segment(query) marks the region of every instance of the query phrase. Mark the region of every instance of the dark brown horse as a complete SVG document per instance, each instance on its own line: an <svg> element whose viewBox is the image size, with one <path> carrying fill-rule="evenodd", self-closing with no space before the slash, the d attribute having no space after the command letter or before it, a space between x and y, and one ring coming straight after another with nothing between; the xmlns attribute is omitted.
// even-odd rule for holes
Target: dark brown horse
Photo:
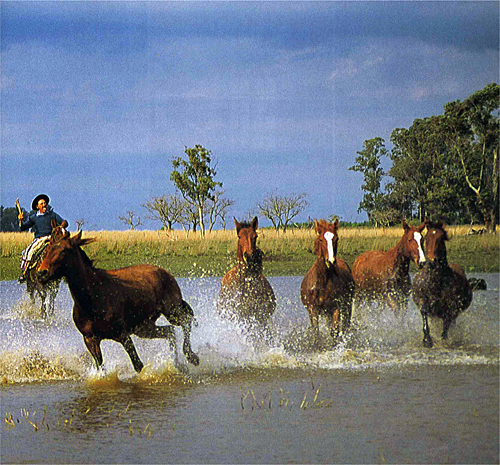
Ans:
<svg viewBox="0 0 500 465"><path fill-rule="evenodd" d="M433 342L429 331L428 316L437 317L443 319L443 329L442 338L447 339L449 329L460 313L466 310L472 302L472 290L463 270L458 264L449 264L447 260L446 243L448 236L442 221L435 223L426 221L427 232L425 239L425 245L427 260L426 264L415 276L412 287L413 299L423 318L423 343L425 347L433 347Z"/></svg>
<svg viewBox="0 0 500 465"><path fill-rule="evenodd" d="M380 301L386 304L397 314L404 313L407 307L411 288L411 282L409 274L410 263L412 259L416 265L420 266L425 262L425 258L422 246L422 232L425 227L424 223L415 228L407 225L403 219L402 225L404 232L403 236L396 246L387 251L371 250L363 253L357 257L353 264L352 273L356 286L355 299L362 301Z"/></svg>
<svg viewBox="0 0 500 465"><path fill-rule="evenodd" d="M37 279L37 270L43 259L45 252L45 248L38 257L34 259L34 263L31 264L24 274L28 294L33 306L35 305L35 293L37 293L41 302L41 315L43 319L46 319L54 314L54 307L55 299L58 293L60 284L60 280L55 280L44 284ZM65 220L61 225L57 225L56 221L52 220L51 224L52 228L52 236L56 237L60 237L65 233L65 229L68 225Z"/></svg>
<svg viewBox="0 0 500 465"><path fill-rule="evenodd" d="M82 239L81 231L72 237L67 231L62 238L52 237L43 261L38 269L37 278L44 283L65 277L74 301L73 318L76 326L83 336L84 341L98 368L102 365L103 359L99 343L104 339L111 339L122 344L129 356L136 371L140 372L143 366L130 336L134 334L146 338L166 338L175 351L175 332L173 326L156 326L155 322L163 314L171 324L182 327L184 335L183 351L188 361L195 365L199 365L199 358L192 350L190 344L191 325L194 319L192 308L182 299L181 291L174 277L164 269L149 265L141 265L107 271L95 268L81 247L94 241L94 239Z"/></svg>
<svg viewBox="0 0 500 465"><path fill-rule="evenodd" d="M337 257L338 233L339 224L337 219L334 224L321 220L318 224L316 220L316 229L317 237L315 243L315 249L317 256L317 261L306 274L301 285L301 300L308 311L312 327L319 332L319 317L324 316L328 319L331 335L335 340L341 330L345 332L350 324L352 309L352 302L354 290L354 283L349 266L343 259Z"/></svg>
<svg viewBox="0 0 500 465"><path fill-rule="evenodd" d="M273 289L263 273L262 260L262 252L257 246L257 236L258 220L256 216L251 223L244 222L240 223L234 218L238 239L236 265L222 278L221 289L218 301L218 310L221 315L244 323L252 327L256 324L261 327L266 327L276 308L276 301Z"/></svg>

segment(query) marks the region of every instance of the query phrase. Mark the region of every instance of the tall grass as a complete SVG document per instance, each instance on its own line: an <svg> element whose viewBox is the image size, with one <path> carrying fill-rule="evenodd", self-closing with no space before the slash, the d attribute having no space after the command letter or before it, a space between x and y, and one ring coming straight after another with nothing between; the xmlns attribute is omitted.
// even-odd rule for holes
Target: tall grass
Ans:
<svg viewBox="0 0 500 465"><path fill-rule="evenodd" d="M141 263L151 263L166 267L178 275L195 274L222 275L234 262L237 244L236 234L234 230L208 232L203 239L199 232L171 231L83 231L83 237L92 237L97 240L84 248L91 259L95 259L100 267L109 268ZM265 254L265 262L266 274L303 274L314 262L314 243L316 235L314 229L291 229L285 233L267 229L260 229L258 244ZM498 271L499 247L498 235L466 236L470 226L451 226L447 228L451 239L447 245L450 261L454 260L469 269L489 271ZM338 254L351 265L357 256L367 250L387 250L397 244L403 232L402 226L388 228L347 228L339 230L339 243ZM34 235L26 233L0 233L0 258L16 261L31 241Z"/></svg>

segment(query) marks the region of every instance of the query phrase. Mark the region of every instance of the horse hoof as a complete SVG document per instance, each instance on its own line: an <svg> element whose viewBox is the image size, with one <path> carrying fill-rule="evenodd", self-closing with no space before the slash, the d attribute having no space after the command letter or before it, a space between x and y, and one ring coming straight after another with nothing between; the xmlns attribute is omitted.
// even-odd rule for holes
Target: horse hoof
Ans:
<svg viewBox="0 0 500 465"><path fill-rule="evenodd" d="M188 361L189 362L195 366L198 366L199 364L199 358L195 353L191 353L191 354L186 355L186 357Z"/></svg>

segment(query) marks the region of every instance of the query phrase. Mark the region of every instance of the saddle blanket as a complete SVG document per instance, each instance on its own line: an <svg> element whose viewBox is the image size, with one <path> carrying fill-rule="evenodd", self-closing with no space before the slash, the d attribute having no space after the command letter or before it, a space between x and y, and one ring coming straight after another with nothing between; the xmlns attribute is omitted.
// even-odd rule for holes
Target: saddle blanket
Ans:
<svg viewBox="0 0 500 465"><path fill-rule="evenodd" d="M48 245L50 240L50 236L45 236L38 238L34 239L30 245L22 252L21 263L21 270L23 271L23 275L28 270L34 267L37 263L39 259Z"/></svg>

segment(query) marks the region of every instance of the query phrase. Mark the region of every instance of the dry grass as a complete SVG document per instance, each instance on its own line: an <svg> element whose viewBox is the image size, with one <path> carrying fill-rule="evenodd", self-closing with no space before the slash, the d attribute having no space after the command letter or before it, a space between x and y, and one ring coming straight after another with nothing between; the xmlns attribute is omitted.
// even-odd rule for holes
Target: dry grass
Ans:
<svg viewBox="0 0 500 465"><path fill-rule="evenodd" d="M83 236L96 238L96 242L86 246L86 252L101 268L110 269L142 263L149 263L164 267L177 276L221 276L234 264L237 242L235 230L213 231L202 238L199 232L190 233L181 230L172 232L156 231L84 231ZM266 274L280 276L304 274L315 260L313 249L316 235L313 229L293 229L283 233L268 229L260 229L258 245L264 252ZM452 240L448 243L449 260L462 265L469 271L495 272L499 267L499 246L498 235L491 234L468 236L469 226L449 226L448 231ZM340 229L338 254L351 266L356 257L366 250L387 250L395 245L403 233L402 226L390 228L350 228ZM15 279L19 269L19 258L22 250L28 246L34 236L30 233L0 233L0 279Z"/></svg>
<svg viewBox="0 0 500 465"><path fill-rule="evenodd" d="M118 254L142 250L147 254L148 251L161 255L173 254L186 252L197 255L213 251L222 252L220 245L229 248L228 252L236 249L236 234L234 230L216 231L209 232L203 239L199 232L173 231L169 232L148 230L144 231L136 230L132 231L85 231L82 236L95 238L96 242L86 247L91 254L96 251ZM315 239L315 232L311 229L293 229L284 233L269 229L260 229L259 234L259 243L260 247L277 254L293 252L300 248L310 249ZM340 245L346 239L345 243L360 239L372 239L375 246L380 238L382 243L391 238L396 240L402 236L402 228L398 226L390 228L348 228L339 230ZM0 256L5 257L17 256L29 245L33 238L33 234L28 232L16 233L0 233ZM451 237L466 235L470 228L466 226L451 226L447 228Z"/></svg>

